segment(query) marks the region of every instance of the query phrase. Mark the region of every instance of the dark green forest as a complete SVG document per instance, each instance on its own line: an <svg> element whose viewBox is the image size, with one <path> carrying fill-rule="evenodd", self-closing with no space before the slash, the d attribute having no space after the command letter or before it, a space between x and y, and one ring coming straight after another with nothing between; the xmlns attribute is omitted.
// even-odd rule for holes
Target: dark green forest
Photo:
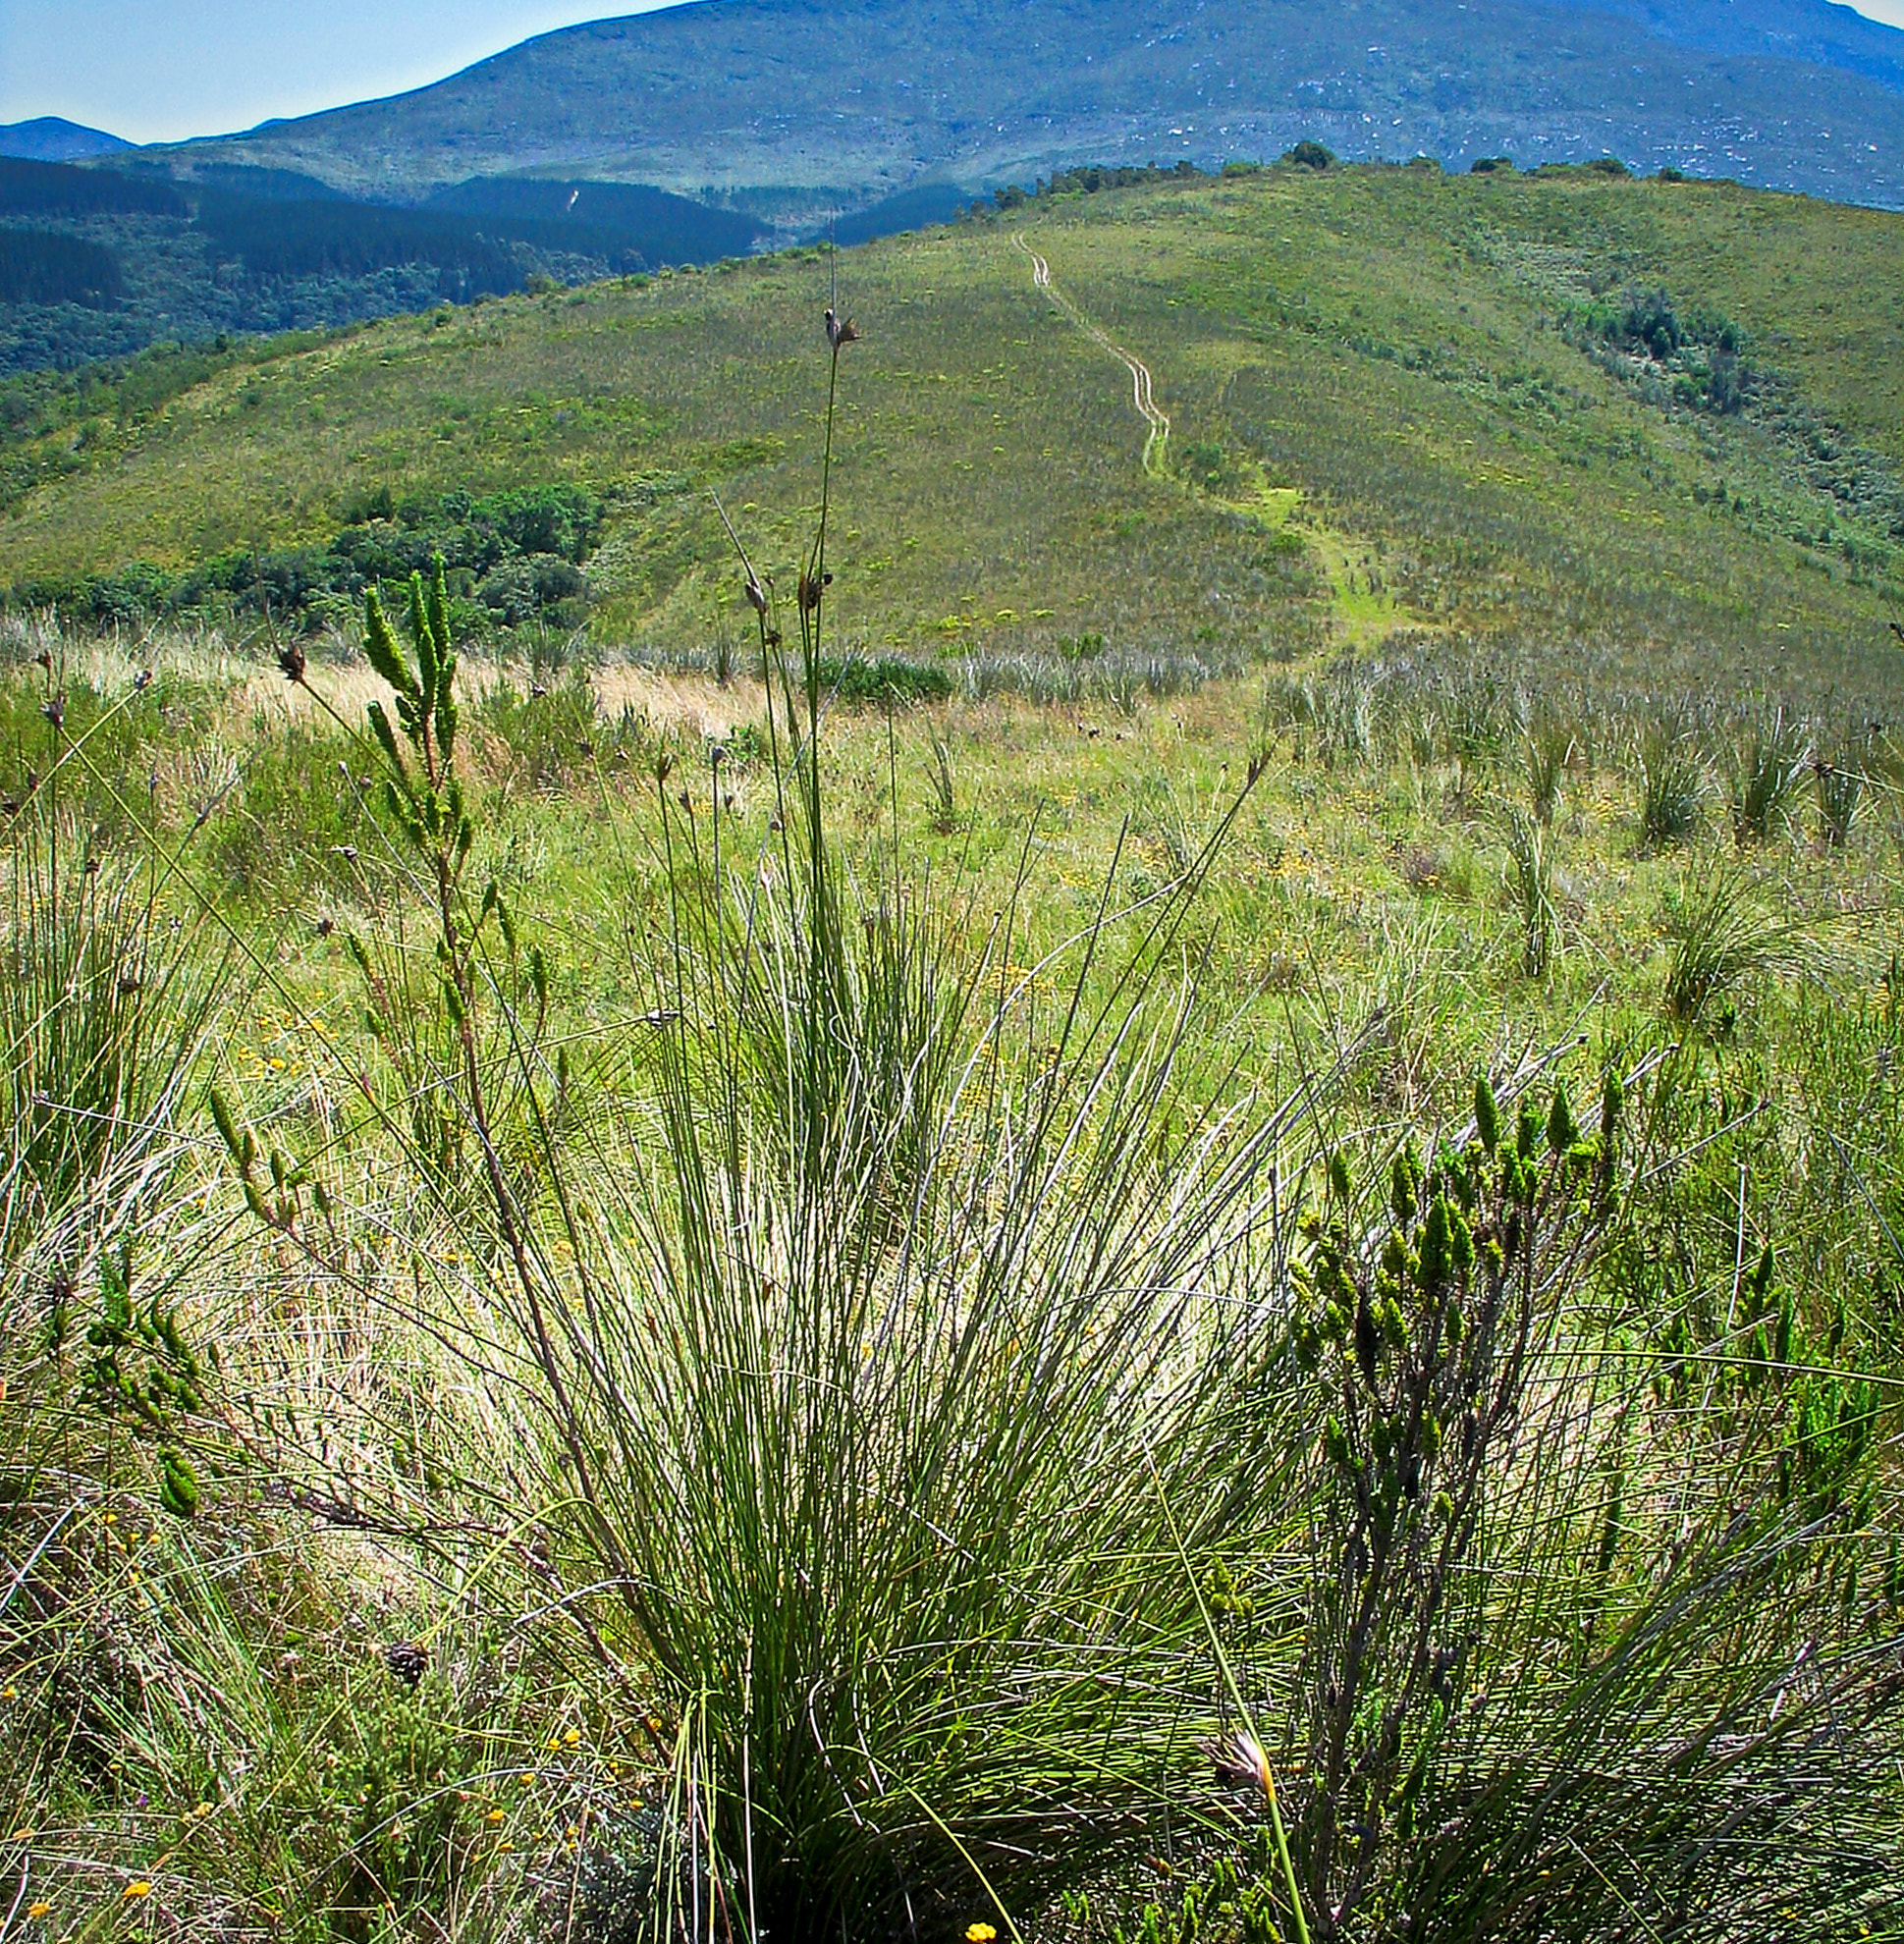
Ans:
<svg viewBox="0 0 1904 1944"><path fill-rule="evenodd" d="M343 522L327 545L286 550L237 549L182 573L136 561L108 574L22 579L9 589L0 605L29 612L51 610L93 627L135 626L165 617L248 618L299 628L350 622L368 588L383 587L398 602L411 574L444 566L451 622L460 640L479 639L526 625L571 629L586 618L589 589L583 567L598 541L609 508L604 498L572 486L547 485L476 496L464 491L395 499L387 487L362 495L345 508Z"/></svg>
<svg viewBox="0 0 1904 1944"><path fill-rule="evenodd" d="M119 260L110 249L84 240L43 231L0 228L0 303L39 305L75 304L91 309L113 308L123 297L124 282Z"/></svg>
<svg viewBox="0 0 1904 1944"><path fill-rule="evenodd" d="M77 217L115 214L143 214L188 219L190 205L177 187L163 178L126 176L114 171L12 158L0 158L0 219L38 215Z"/></svg>
<svg viewBox="0 0 1904 1944"><path fill-rule="evenodd" d="M749 251L764 232L751 217L636 185L515 178L461 184L416 208L354 200L296 171L212 164L177 181L147 164L123 170L0 159L0 372L76 368L167 341L189 345L227 335L336 327L365 318L522 290L542 278L558 285L705 262Z"/></svg>

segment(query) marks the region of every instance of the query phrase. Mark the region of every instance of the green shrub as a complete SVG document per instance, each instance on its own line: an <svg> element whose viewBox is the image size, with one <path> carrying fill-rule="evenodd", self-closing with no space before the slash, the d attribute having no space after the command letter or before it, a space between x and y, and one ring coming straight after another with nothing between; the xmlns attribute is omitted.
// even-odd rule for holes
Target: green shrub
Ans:
<svg viewBox="0 0 1904 1944"><path fill-rule="evenodd" d="M900 705L945 701L952 695L952 678L945 669L890 657L867 658L822 657L818 671L819 683L835 699L848 705Z"/></svg>
<svg viewBox="0 0 1904 1944"><path fill-rule="evenodd" d="M366 748L334 728L256 722L236 783L209 822L204 854L214 876L242 898L264 901L308 889L359 889L386 858L364 804L370 770Z"/></svg>
<svg viewBox="0 0 1904 1944"><path fill-rule="evenodd" d="M631 772L645 763L652 747L647 723L639 714L628 710L613 721L605 720L585 673L572 667L546 688L533 682L526 693L506 680L497 682L486 691L473 712L473 723L488 735L491 760L502 783L510 789L539 792L563 790L608 770Z"/></svg>

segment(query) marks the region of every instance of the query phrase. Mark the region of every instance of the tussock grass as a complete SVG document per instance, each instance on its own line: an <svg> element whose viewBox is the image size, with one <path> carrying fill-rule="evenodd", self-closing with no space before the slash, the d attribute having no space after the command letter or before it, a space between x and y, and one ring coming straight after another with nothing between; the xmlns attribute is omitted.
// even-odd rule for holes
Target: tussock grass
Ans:
<svg viewBox="0 0 1904 1944"><path fill-rule="evenodd" d="M1751 842L1763 843L1789 829L1813 753L1804 726L1787 721L1782 711L1775 711L1769 720L1761 725L1741 750L1731 792L1731 817L1735 840L1742 846Z"/></svg>
<svg viewBox="0 0 1904 1944"><path fill-rule="evenodd" d="M1736 994L1747 980L1767 972L1796 972L1804 967L1810 954L1805 927L1774 918L1766 911L1750 879L1720 870L1682 887L1668 913L1667 932L1672 945L1662 999L1669 1017L1687 1026L1710 1019L1712 1006Z"/></svg>
<svg viewBox="0 0 1904 1944"><path fill-rule="evenodd" d="M1711 777L1703 754L1686 731L1656 724L1645 730L1637 761L1638 815L1642 849L1659 850L1687 842L1699 828L1711 788Z"/></svg>

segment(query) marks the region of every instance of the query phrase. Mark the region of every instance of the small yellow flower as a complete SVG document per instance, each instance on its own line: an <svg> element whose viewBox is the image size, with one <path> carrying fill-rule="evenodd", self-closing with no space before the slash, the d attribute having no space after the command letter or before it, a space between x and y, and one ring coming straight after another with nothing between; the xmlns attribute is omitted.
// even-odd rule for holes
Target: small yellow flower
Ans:
<svg viewBox="0 0 1904 1944"><path fill-rule="evenodd" d="M562 1737L564 1745L571 1749L579 1745L581 1738L580 1731L571 1727Z"/></svg>
<svg viewBox="0 0 1904 1944"><path fill-rule="evenodd" d="M501 1807L489 1810L484 1820L493 1824L503 1822L506 1818L506 1812Z"/></svg>
<svg viewBox="0 0 1904 1944"><path fill-rule="evenodd" d="M519 1781L524 1784L533 1784L537 1777L534 1771L522 1771L519 1776Z"/></svg>
<svg viewBox="0 0 1904 1944"><path fill-rule="evenodd" d="M18 1689L10 1684L4 1690L0 1690L0 1701L11 1701L18 1700Z"/></svg>
<svg viewBox="0 0 1904 1944"><path fill-rule="evenodd" d="M41 1901L28 1906L28 1917L33 1919L43 1918L50 1914L52 1907L49 1902Z"/></svg>
<svg viewBox="0 0 1904 1944"><path fill-rule="evenodd" d="M967 1926L964 1934L967 1944L992 1944L998 1935L995 1926L982 1921L976 1921Z"/></svg>
<svg viewBox="0 0 1904 1944"><path fill-rule="evenodd" d="M122 1894L122 1900L137 1900L146 1898L151 1894L153 1886L149 1880L136 1879L127 1884Z"/></svg>
<svg viewBox="0 0 1904 1944"><path fill-rule="evenodd" d="M10 1840L17 1843L27 1843L32 1841L36 1834L36 1830L30 1826L23 1826L14 1830L11 1835Z"/></svg>

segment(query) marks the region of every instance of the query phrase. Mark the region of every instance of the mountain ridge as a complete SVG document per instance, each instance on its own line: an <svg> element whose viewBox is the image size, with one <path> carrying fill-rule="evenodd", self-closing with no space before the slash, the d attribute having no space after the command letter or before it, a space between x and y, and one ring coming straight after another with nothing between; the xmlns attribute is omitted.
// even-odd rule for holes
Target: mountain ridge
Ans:
<svg viewBox="0 0 1904 1944"><path fill-rule="evenodd" d="M1449 164L1504 150L1529 163L1612 152L1645 169L1663 166L1881 206L1904 206L1904 33L1820 0L1779 7L1767 0L1349 0L1326 12L1275 0L691 0L687 5L554 29L423 88L165 151L183 169L213 158L303 170L355 193L402 201L477 174L545 172L642 182L687 193L794 186L850 204L940 177L986 188L1078 161L1266 159L1305 135L1358 158L1429 153Z"/></svg>
<svg viewBox="0 0 1904 1944"><path fill-rule="evenodd" d="M136 145L109 133L71 122L62 117L48 116L0 126L0 158L59 162L70 162L110 154L124 154Z"/></svg>

